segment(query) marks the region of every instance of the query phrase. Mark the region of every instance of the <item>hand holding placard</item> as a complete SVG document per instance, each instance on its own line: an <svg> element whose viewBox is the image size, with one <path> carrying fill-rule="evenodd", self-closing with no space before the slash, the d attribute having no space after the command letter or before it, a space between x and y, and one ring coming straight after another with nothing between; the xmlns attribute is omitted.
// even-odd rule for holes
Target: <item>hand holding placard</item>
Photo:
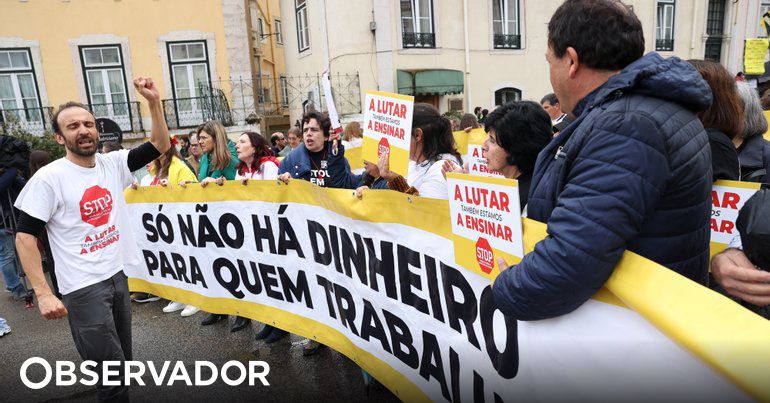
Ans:
<svg viewBox="0 0 770 403"><path fill-rule="evenodd" d="M409 161L409 154L411 143L412 121L414 105L414 97L373 91L369 91L366 96L364 116L364 140L362 150L362 157L365 161L372 162L379 161L382 155L387 155L389 167L396 174L407 177Z"/></svg>

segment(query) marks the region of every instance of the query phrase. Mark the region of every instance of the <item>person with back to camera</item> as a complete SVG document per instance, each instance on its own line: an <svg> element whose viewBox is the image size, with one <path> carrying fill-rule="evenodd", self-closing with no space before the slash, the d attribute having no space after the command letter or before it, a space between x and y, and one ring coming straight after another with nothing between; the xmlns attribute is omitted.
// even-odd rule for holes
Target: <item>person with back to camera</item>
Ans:
<svg viewBox="0 0 770 403"><path fill-rule="evenodd" d="M709 224L712 180L708 137L695 113L708 108L711 103L711 89L692 65L674 57L664 59L655 52L644 55L645 46L642 25L632 10L621 2L610 0L566 0L555 12L548 25L548 49L546 55L549 66L551 83L563 110L575 118L538 156L530 190L527 211L529 218L546 223L548 236L543 240L515 266L502 270L493 283L493 294L496 305L504 314L519 320L536 320L552 318L572 312L593 296L605 283L626 250L639 254L697 283L707 285L710 232ZM508 264L498 259L498 265L504 269Z"/></svg>

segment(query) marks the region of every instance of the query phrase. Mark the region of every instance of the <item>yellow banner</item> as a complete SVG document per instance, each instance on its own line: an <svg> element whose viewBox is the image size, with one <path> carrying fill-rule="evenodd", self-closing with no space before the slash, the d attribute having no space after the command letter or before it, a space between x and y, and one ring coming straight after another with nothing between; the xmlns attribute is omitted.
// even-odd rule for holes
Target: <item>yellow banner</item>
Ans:
<svg viewBox="0 0 770 403"><path fill-rule="evenodd" d="M687 393L737 397L731 386L758 400L770 400L770 337L770 323L722 296L633 253L626 252L605 286L576 312L551 320L528 322L484 322L489 317L489 280L469 270L453 270L452 233L448 201L409 196L391 191L368 192L360 201L349 190L320 188L299 180L283 186L273 181L252 181L246 186L231 181L220 187L157 187L126 191L133 229L145 260L140 265L126 268L132 290L147 291L172 300L192 304L210 312L246 316L319 341L348 356L383 383L403 401L456 400L455 385L469 397L476 382L470 370L477 371L487 390L510 400L545 393L554 388L580 388L581 383L571 383L575 373L564 370L574 364L583 369L581 380L601 373L592 395L602 395L601 385L622 384L641 392L655 387L638 379L648 374L667 374L664 378L696 376L700 388ZM518 327L519 373L509 373L496 366L509 361L486 361L486 353L500 348L494 332ZM395 357L391 337L401 337L409 329L426 349L430 341L436 350L415 351L415 362L408 356ZM547 234L546 224L523 220L524 252L529 253ZM383 321L371 317L363 325L357 313L374 311L391 310L385 319L406 321L404 326L383 330ZM334 298L354 298L333 304L347 315L330 315ZM446 320L460 310L479 313L462 319ZM647 359L655 368L635 366ZM483 302L470 308L467 298ZM206 288L196 281L196 275L208 282ZM477 335L470 337L468 325L476 329ZM461 372L443 373L450 366ZM570 354L552 354L567 348ZM369 264L357 259L365 254ZM311 307L308 293L315 293ZM439 274L443 281L431 282ZM664 340L658 331L675 342ZM358 267L369 271L356 273Z"/></svg>

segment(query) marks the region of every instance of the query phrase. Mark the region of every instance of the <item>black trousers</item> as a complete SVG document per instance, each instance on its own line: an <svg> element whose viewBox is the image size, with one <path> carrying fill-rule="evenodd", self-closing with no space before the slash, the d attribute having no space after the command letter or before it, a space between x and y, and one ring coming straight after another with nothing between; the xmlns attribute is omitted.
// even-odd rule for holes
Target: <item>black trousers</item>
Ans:
<svg viewBox="0 0 770 403"><path fill-rule="evenodd" d="M83 359L100 363L104 361L121 361L132 360L131 311L129 294L126 275L122 271L108 279L63 296L63 303L68 311L69 322L76 348ZM100 379L97 389L98 402L127 402L129 398L128 386L103 386L104 379ZM101 364L95 369L101 377ZM123 381L123 372L121 368L120 375L121 384Z"/></svg>

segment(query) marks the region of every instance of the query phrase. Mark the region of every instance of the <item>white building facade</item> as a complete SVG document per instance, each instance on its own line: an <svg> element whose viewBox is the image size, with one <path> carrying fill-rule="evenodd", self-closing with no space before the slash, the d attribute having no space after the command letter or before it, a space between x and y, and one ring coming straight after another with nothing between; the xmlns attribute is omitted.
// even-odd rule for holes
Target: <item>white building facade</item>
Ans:
<svg viewBox="0 0 770 403"><path fill-rule="evenodd" d="M551 91L545 54L547 47L547 22L562 1L553 0L281 0L281 13L284 17L285 45L287 76L299 78L294 84L289 84L292 101L289 106L292 121L298 118L304 107L325 107L316 75L328 70L333 74L335 101L342 115L356 115L368 89L414 95L417 101L432 103L444 112L450 109L472 111L475 106L491 109L496 105L515 99L538 100ZM770 0L626 0L643 23L647 51L658 51L664 56L677 56L684 59L707 57L721 62L734 73L742 70L744 38L765 36L760 26L761 14L770 7ZM344 77L335 83L334 73ZM340 97L346 100L340 108Z"/></svg>

